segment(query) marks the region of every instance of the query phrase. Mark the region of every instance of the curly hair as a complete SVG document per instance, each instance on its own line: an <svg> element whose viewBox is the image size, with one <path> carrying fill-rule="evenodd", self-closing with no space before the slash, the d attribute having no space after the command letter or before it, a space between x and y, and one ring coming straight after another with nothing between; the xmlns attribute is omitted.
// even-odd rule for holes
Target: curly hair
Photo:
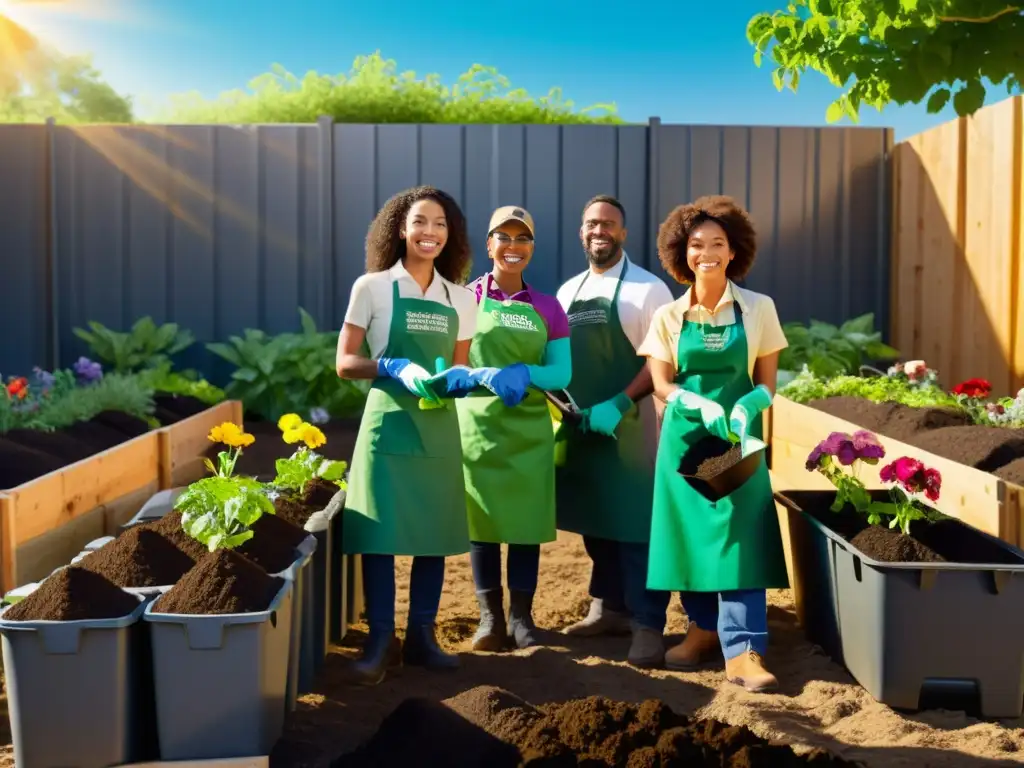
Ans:
<svg viewBox="0 0 1024 768"><path fill-rule="evenodd" d="M389 199L379 211L368 229L366 240L366 272L379 272L388 270L406 256L406 241L399 236L409 210L415 203L425 199L433 200L443 208L448 226L448 239L442 251L435 260L435 268L443 278L457 284L464 284L469 275L472 261L472 251L467 231L466 219L458 204L450 195L432 186L419 186L398 193Z"/></svg>
<svg viewBox="0 0 1024 768"><path fill-rule="evenodd" d="M690 236L704 222L713 221L720 225L725 232L730 250L735 254L727 267L726 276L732 280L742 279L749 271L755 261L757 249L757 238L754 225L748 213L730 197L722 195L707 195L699 198L693 202L676 207L660 225L657 240L658 255L662 265L669 274L680 283L695 283L695 275L687 263L687 249Z"/></svg>

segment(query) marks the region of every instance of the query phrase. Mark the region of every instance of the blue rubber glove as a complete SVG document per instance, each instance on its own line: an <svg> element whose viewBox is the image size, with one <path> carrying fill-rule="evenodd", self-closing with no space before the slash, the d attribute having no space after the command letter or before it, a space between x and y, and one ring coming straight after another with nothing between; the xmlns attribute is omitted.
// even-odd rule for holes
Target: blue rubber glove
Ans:
<svg viewBox="0 0 1024 768"><path fill-rule="evenodd" d="M704 426L711 434L724 440L729 440L730 430L723 407L719 404L692 392L680 388L671 393L667 401L669 405L681 409L685 412L698 412Z"/></svg>
<svg viewBox="0 0 1024 768"><path fill-rule="evenodd" d="M486 387L501 399L506 406L512 407L519 404L523 399L530 384L530 377L528 367L523 363L516 363L504 368L489 367L476 369L473 373L474 380Z"/></svg>
<svg viewBox="0 0 1024 768"><path fill-rule="evenodd" d="M430 380L429 387L434 391L450 397L463 397L478 386L477 380L473 375L473 371L467 366L460 365L451 367L436 374Z"/></svg>
<svg viewBox="0 0 1024 768"><path fill-rule="evenodd" d="M388 377L396 380L403 384L410 393L429 400L437 400L436 395L428 391L426 384L431 375L422 367L404 358L383 358L378 359L378 375L382 377Z"/></svg>
<svg viewBox="0 0 1024 768"><path fill-rule="evenodd" d="M614 437L614 433L623 416L629 411L633 404L632 400L624 393L620 393L615 397L584 410L585 417L584 422L585 430Z"/></svg>
<svg viewBox="0 0 1024 768"><path fill-rule="evenodd" d="M749 393L738 399L731 411L729 418L729 423L732 431L742 439L746 438L749 433L749 427L762 412L771 405L773 397L771 391L764 385L759 385Z"/></svg>

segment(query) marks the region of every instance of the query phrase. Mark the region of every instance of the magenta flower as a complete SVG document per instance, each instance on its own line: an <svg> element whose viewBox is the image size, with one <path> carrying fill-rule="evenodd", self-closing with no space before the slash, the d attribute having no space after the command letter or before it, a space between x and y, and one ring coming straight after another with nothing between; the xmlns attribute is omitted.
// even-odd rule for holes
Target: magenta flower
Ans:
<svg viewBox="0 0 1024 768"><path fill-rule="evenodd" d="M887 483L897 483L909 493L918 493L923 492L930 501L937 501L939 497L941 488L941 474L933 468L927 468L919 460L905 456L887 465L880 470L880 479Z"/></svg>
<svg viewBox="0 0 1024 768"><path fill-rule="evenodd" d="M901 457L895 461L895 475L900 482L905 485L914 478L914 476L923 471L924 467L923 463L916 459L909 457Z"/></svg>
<svg viewBox="0 0 1024 768"><path fill-rule="evenodd" d="M858 457L864 460L879 459L884 457L886 453L874 434L866 430L857 430L852 437L852 442Z"/></svg>

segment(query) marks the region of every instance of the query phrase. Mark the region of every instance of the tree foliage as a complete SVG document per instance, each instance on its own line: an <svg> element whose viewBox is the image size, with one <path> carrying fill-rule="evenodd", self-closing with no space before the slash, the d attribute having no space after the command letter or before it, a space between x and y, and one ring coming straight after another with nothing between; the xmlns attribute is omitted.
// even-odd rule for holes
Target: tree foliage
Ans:
<svg viewBox="0 0 1024 768"><path fill-rule="evenodd" d="M0 16L0 86L0 123L42 122L51 117L63 124L94 123L127 123L133 120L131 99L117 93L93 66L90 56L64 56L45 47L27 31L5 17Z"/></svg>
<svg viewBox="0 0 1024 768"><path fill-rule="evenodd" d="M843 93L827 108L826 121L835 122L846 116L856 123L861 105L869 105L881 111L887 104L927 103L928 113L939 113L951 100L958 115L971 115L984 105L987 81L995 86L1005 85L1009 93L1019 91L1024 74L1024 3L1004 0L793 0L785 11L756 14L747 25L747 38L755 46L754 60L758 67L769 52L776 65L772 77L779 91L788 86L796 92L802 74L810 69L825 75Z"/></svg>
<svg viewBox="0 0 1024 768"><path fill-rule="evenodd" d="M250 82L248 91L234 90L209 101L196 92L172 96L169 107L160 117L160 122L215 123L309 123L324 115L344 123L495 123L518 124L541 123L622 123L614 104L592 106L576 111L572 101L564 100L559 88L553 88L545 97L533 98L524 89L513 89L508 80L491 67L475 64L450 87L444 85L438 75L431 74L419 79L413 71L398 72L396 61L383 59L379 51L372 55L357 57L348 75L323 75L310 71L301 80L279 65Z"/></svg>

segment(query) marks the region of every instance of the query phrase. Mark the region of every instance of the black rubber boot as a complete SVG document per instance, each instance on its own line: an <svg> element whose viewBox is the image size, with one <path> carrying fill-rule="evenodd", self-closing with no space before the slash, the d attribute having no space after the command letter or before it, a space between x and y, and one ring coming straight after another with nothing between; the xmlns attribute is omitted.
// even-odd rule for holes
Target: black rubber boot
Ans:
<svg viewBox="0 0 1024 768"><path fill-rule="evenodd" d="M508 642L508 636L504 619L504 610L503 589L497 589L476 591L480 609L480 619L477 632L473 635L472 646L473 650L480 651L496 652L504 649Z"/></svg>
<svg viewBox="0 0 1024 768"><path fill-rule="evenodd" d="M383 681L389 666L400 664L399 642L393 631L389 633L379 632L375 633L371 630L360 658L354 662L353 667L358 683L365 685L376 685Z"/></svg>
<svg viewBox="0 0 1024 768"><path fill-rule="evenodd" d="M454 670L460 667L459 656L442 651L436 642L433 624L422 626L411 626L407 628L405 642L403 648L403 662L409 666L420 666L436 670Z"/></svg>
<svg viewBox="0 0 1024 768"><path fill-rule="evenodd" d="M521 649L532 647L537 644L537 630L532 617L532 607L534 596L534 592L510 591L510 607L508 621L508 633L513 639L517 647Z"/></svg>

